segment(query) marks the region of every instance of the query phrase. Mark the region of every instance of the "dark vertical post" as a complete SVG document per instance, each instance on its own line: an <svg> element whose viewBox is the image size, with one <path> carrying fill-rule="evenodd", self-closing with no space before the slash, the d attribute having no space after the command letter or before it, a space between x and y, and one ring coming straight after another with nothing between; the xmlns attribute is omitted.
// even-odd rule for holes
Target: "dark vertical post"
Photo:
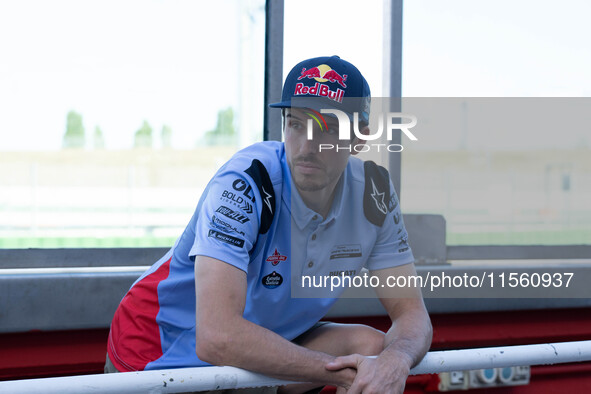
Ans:
<svg viewBox="0 0 591 394"><path fill-rule="evenodd" d="M281 124L281 111L268 108L268 104L280 101L283 78L282 74L283 70L283 48L284 14L284 0L266 0L266 7L265 55L265 75L264 98L264 125L263 136L264 140L281 140L282 135Z"/></svg>
<svg viewBox="0 0 591 394"><path fill-rule="evenodd" d="M389 109L393 112L400 112L400 106L402 75L402 42L403 4L403 0L389 0L384 2L384 27L385 31L384 52L384 94L389 97L393 107ZM400 187L401 179L401 153L389 153L389 170L391 178L399 198L401 193ZM401 132L394 133L391 144L401 144Z"/></svg>

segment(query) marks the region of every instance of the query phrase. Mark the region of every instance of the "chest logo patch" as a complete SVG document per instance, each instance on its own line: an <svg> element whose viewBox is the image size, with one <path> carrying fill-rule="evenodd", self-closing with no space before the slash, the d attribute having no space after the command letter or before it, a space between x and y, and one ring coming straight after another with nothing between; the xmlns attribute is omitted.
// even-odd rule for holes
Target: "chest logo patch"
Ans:
<svg viewBox="0 0 591 394"><path fill-rule="evenodd" d="M338 259L343 258L349 258L362 257L362 249L360 244L349 244L347 245L335 245L332 249L330 255L330 260Z"/></svg>
<svg viewBox="0 0 591 394"><path fill-rule="evenodd" d="M275 266L279 264L279 262L286 261L288 256L282 255L278 251L276 247L275 250L273 254L269 256L266 260L267 262L271 262L273 266Z"/></svg>
<svg viewBox="0 0 591 394"><path fill-rule="evenodd" d="M283 283L283 279L281 275L274 271L271 274L267 275L262 278L262 282L263 286L269 289L274 289L281 285Z"/></svg>

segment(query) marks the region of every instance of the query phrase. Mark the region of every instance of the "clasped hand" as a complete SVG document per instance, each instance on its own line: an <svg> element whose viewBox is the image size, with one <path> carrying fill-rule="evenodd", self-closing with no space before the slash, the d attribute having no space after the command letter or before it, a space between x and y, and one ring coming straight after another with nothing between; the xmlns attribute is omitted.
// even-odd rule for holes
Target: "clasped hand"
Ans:
<svg viewBox="0 0 591 394"><path fill-rule="evenodd" d="M410 360L406 356L388 358L380 356L376 358L363 356L358 354L351 355L338 357L326 365L326 369L332 371L337 371L346 368L351 368L356 370L357 372L353 381L349 387L339 388L338 392L345 392L348 394L385 394L402 394L405 386L406 380L410 371Z"/></svg>

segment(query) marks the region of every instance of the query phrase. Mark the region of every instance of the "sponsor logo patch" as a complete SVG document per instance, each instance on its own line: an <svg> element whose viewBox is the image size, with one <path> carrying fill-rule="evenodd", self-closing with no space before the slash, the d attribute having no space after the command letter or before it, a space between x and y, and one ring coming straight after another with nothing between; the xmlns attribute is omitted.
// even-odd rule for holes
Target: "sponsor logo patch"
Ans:
<svg viewBox="0 0 591 394"><path fill-rule="evenodd" d="M224 190L221 195L220 199L224 201L232 204L238 207L243 211L248 214L253 213L252 205L244 198L240 196L236 193L228 190Z"/></svg>
<svg viewBox="0 0 591 394"><path fill-rule="evenodd" d="M234 181L232 185L234 189L235 190L241 192L246 197L253 203L255 203L255 197L253 193L252 194L252 189L250 185L247 184L244 180L239 178Z"/></svg>
<svg viewBox="0 0 591 394"><path fill-rule="evenodd" d="M267 207L268 208L270 213L273 214L272 200L273 196L265 190L264 186L261 186L261 188L264 194L264 202Z"/></svg>
<svg viewBox="0 0 591 394"><path fill-rule="evenodd" d="M269 230L273 221L274 215L275 195L272 182L266 169L260 160L254 159L249 168L244 172L252 178L257 188L262 200L262 210L260 213L260 221L259 234L265 234ZM244 186L240 183L236 183L236 187L241 188Z"/></svg>
<svg viewBox="0 0 591 394"><path fill-rule="evenodd" d="M388 204L388 211L391 212L398 206L398 201L397 197L395 193L392 193L392 194L390 197Z"/></svg>
<svg viewBox="0 0 591 394"><path fill-rule="evenodd" d="M348 245L337 245L332 248L330 255L330 260L338 259L343 258L348 258L361 257L362 253L361 244L350 244Z"/></svg>
<svg viewBox="0 0 591 394"><path fill-rule="evenodd" d="M408 245L408 236L407 234L403 234L399 239L400 243L404 245Z"/></svg>
<svg viewBox="0 0 591 394"><path fill-rule="evenodd" d="M371 197L374 199L377 209L384 214L387 214L387 207L384 200L385 196L385 193L378 190L373 179L371 179L372 187L372 191Z"/></svg>
<svg viewBox="0 0 591 394"><path fill-rule="evenodd" d="M267 275L262 278L262 282L263 286L269 289L273 289L278 287L279 286L283 283L283 279L281 275L275 271L274 270L271 274Z"/></svg>
<svg viewBox="0 0 591 394"><path fill-rule="evenodd" d="M294 95L311 95L315 96L326 97L337 102L342 103L346 86L347 74L341 74L326 64L321 64L317 66L309 69L303 68L299 77L298 80L305 80L312 79L317 82L312 86L308 86L301 82L296 84L294 92ZM327 82L340 85L336 90L332 90Z"/></svg>
<svg viewBox="0 0 591 394"><path fill-rule="evenodd" d="M213 226L223 231L228 232L232 232L237 233L242 235L246 234L242 231L238 230L237 228L233 226L229 223L213 215L212 217L212 221L211 222Z"/></svg>
<svg viewBox="0 0 591 394"><path fill-rule="evenodd" d="M211 237L228 244L242 248L244 245L245 240L238 238L234 237L220 232L215 230L210 229L207 237Z"/></svg>
<svg viewBox="0 0 591 394"><path fill-rule="evenodd" d="M340 270L338 271L332 271L328 274L331 276L353 276L356 274L356 270Z"/></svg>
<svg viewBox="0 0 591 394"><path fill-rule="evenodd" d="M320 65L309 69L303 68L301 74L298 78L298 80L304 79L306 78L310 79L314 79L319 82L324 82L329 81L333 83L337 82L340 85L344 88L346 88L345 82L347 79L347 74L342 75L337 72L329 66L325 64Z"/></svg>
<svg viewBox="0 0 591 394"><path fill-rule="evenodd" d="M269 256L266 260L267 262L271 262L273 266L275 266L279 264L279 262L285 261L287 260L287 256L283 255L281 255L278 251L276 247L275 250L273 254Z"/></svg>
<svg viewBox="0 0 591 394"><path fill-rule="evenodd" d="M219 213L228 218L243 224L249 221L250 219L244 215L229 208L225 206L220 206L215 212Z"/></svg>
<svg viewBox="0 0 591 394"><path fill-rule="evenodd" d="M307 86L303 83L297 83L294 91L293 95L297 96L300 95L310 95L322 97L326 97L337 102L342 103L344 95L344 90L339 88L335 91L331 90L328 85L319 83L315 83L314 86Z"/></svg>
<svg viewBox="0 0 591 394"><path fill-rule="evenodd" d="M373 162L368 160L364 162L364 166L365 184L363 198L363 208L366 219L371 223L379 227L383 226L384 220L386 219L388 211L388 200L391 194L390 181L388 171L383 167L377 165Z"/></svg>
<svg viewBox="0 0 591 394"><path fill-rule="evenodd" d="M409 250L408 240L408 236L405 232L405 234L402 234L399 239L401 248L399 249L398 250L399 253L405 252L408 250Z"/></svg>

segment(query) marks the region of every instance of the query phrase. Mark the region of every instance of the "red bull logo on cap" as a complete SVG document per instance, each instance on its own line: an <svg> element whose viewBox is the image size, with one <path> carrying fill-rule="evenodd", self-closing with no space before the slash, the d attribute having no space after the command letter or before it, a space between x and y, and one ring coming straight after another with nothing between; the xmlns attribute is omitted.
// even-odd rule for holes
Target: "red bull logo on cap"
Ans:
<svg viewBox="0 0 591 394"><path fill-rule="evenodd" d="M340 75L339 73L332 69L326 64L323 64L316 67L306 70L304 67L300 76L298 79L299 80L306 78L312 79L312 78L321 83L329 81L333 83L336 82L344 88L348 87L344 84L347 78L347 74Z"/></svg>
<svg viewBox="0 0 591 394"><path fill-rule="evenodd" d="M330 87L324 82L338 83L341 87L346 88L347 74L341 75L326 64L322 64L320 65L309 69L303 68L298 80L306 79L313 79L317 81L314 86L305 86L304 83L297 83L295 88L294 95L312 95L324 97L328 97L330 99L341 103L344 95L344 90L339 88L335 91L330 89Z"/></svg>

